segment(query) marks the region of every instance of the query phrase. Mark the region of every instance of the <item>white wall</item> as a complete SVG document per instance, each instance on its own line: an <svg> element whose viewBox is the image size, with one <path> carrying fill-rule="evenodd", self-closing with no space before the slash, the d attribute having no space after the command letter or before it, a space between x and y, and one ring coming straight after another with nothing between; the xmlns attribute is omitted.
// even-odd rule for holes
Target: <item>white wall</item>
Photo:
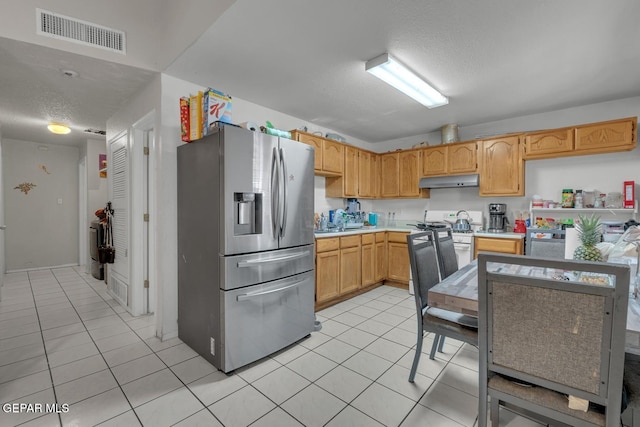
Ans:
<svg viewBox="0 0 640 427"><path fill-rule="evenodd" d="M79 150L75 147L42 144L26 141L3 139L3 160L6 231L6 267L8 271L66 265L76 265L78 260L78 173ZM26 195L13 187L25 182L37 185ZM45 172L40 165L47 167Z"/></svg>
<svg viewBox="0 0 640 427"><path fill-rule="evenodd" d="M107 179L99 177L99 155L107 153L105 140L100 140L88 139L86 145L87 182L87 221L90 222L97 219L95 215L95 211L106 206L107 199Z"/></svg>

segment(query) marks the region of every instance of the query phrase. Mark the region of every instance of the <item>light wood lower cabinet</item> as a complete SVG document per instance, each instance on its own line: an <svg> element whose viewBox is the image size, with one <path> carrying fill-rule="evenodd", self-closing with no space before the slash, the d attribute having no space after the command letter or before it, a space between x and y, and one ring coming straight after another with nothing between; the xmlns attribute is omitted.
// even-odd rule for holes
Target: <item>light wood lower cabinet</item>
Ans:
<svg viewBox="0 0 640 427"><path fill-rule="evenodd" d="M339 238L328 238L326 239L320 239L316 240L316 302L321 303L338 297L340 293L340 259Z"/></svg>
<svg viewBox="0 0 640 427"><path fill-rule="evenodd" d="M361 265L361 254L360 235L354 235L356 236L340 237L340 294L345 294L356 290L361 287L361 269L357 267Z"/></svg>
<svg viewBox="0 0 640 427"><path fill-rule="evenodd" d="M375 261L374 268L375 282L380 282L384 280L387 276L387 244L386 233L375 233Z"/></svg>
<svg viewBox="0 0 640 427"><path fill-rule="evenodd" d="M386 232L376 232L341 237L316 239L316 306L326 306L344 296L384 281L387 277L387 245ZM396 278L395 282L403 282Z"/></svg>
<svg viewBox="0 0 640 427"><path fill-rule="evenodd" d="M375 237L373 233L369 234L363 234L361 237L361 283L363 287L376 283L375 270L376 255L375 254Z"/></svg>
<svg viewBox="0 0 640 427"><path fill-rule="evenodd" d="M408 233L396 232L388 232L387 259L387 279L398 283L408 284L410 275L408 249L406 238Z"/></svg>
<svg viewBox="0 0 640 427"><path fill-rule="evenodd" d="M477 254L482 251L503 253L521 255L523 254L523 238L517 238L512 239L506 238L500 238L480 237L476 236L474 239L474 259L477 258Z"/></svg>

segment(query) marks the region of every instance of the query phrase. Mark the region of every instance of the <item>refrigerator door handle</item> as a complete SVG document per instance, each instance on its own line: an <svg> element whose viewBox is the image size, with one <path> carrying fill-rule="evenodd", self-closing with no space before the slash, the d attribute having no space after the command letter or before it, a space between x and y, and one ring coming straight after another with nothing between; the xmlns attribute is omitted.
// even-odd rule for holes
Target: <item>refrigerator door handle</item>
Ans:
<svg viewBox="0 0 640 427"><path fill-rule="evenodd" d="M288 176L286 164L286 160L284 154L284 150L280 147L280 160L283 186L282 203L283 208L281 222L281 228L280 237L284 237L286 229L287 221L287 208L288 186Z"/></svg>
<svg viewBox="0 0 640 427"><path fill-rule="evenodd" d="M266 291L251 293L239 295L236 298L238 302L244 301L255 297L259 297L271 294L285 291L292 288L296 287L300 284L305 282L305 280L301 280L289 285L283 287L270 290Z"/></svg>
<svg viewBox="0 0 640 427"><path fill-rule="evenodd" d="M272 232L275 239L279 238L278 237L279 231L278 227L279 217L278 219L279 211L279 169L277 152L277 148L273 148L271 170L271 220Z"/></svg>
<svg viewBox="0 0 640 427"><path fill-rule="evenodd" d="M309 255L309 251L306 251L298 253L289 255L275 258L259 259L254 259L237 262L237 266L240 268L247 267L251 267L256 265L289 261L296 259L303 258Z"/></svg>

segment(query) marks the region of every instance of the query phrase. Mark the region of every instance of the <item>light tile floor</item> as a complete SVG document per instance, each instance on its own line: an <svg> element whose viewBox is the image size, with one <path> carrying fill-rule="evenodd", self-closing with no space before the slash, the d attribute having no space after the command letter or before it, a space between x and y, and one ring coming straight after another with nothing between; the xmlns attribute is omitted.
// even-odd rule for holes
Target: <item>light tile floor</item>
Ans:
<svg viewBox="0 0 640 427"><path fill-rule="evenodd" d="M368 426L473 426L477 425L478 353L474 347L447 339L444 350L433 362L423 353L414 385L407 381L414 353L416 324L414 300L405 290L383 286L319 312L324 328L296 344L227 376L216 369L177 338L162 342L155 337L154 316L132 317L107 294L105 284L84 273L77 267L52 269L6 274L0 307L0 403L0 426L164 426ZM534 422L503 410L501 426L540 426ZM35 406L18 413L8 413L6 403L43 404L42 411ZM68 411L61 407L58 413L46 413L44 404L69 404ZM427 335L423 351L429 351L432 338Z"/></svg>

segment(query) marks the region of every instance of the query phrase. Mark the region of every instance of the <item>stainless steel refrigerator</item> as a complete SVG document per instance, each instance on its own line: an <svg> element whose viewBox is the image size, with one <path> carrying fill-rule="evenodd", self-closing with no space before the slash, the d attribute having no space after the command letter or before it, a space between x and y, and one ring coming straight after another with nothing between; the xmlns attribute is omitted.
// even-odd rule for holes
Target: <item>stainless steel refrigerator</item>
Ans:
<svg viewBox="0 0 640 427"><path fill-rule="evenodd" d="M314 295L315 291L313 223L314 197L313 148L305 144L228 125L223 125L207 137L178 147L177 151L178 179L178 323L180 339L222 371L228 372L266 356L310 334L314 325Z"/></svg>

